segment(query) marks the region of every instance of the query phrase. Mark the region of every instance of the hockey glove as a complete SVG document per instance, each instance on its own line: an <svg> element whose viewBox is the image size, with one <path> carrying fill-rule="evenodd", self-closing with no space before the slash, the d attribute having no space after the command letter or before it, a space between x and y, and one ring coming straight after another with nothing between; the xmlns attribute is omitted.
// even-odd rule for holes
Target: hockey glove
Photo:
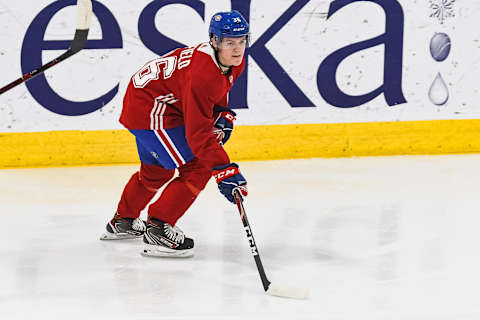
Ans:
<svg viewBox="0 0 480 320"><path fill-rule="evenodd" d="M223 107L215 105L214 110L214 129L213 131L218 143L221 145L223 145L227 142L230 137L233 130L236 113L232 109L227 107Z"/></svg>
<svg viewBox="0 0 480 320"><path fill-rule="evenodd" d="M235 190L239 191L242 198L246 197L248 195L247 184L246 180L240 172L236 163L232 163L222 166L214 167L212 170L212 174L216 181L219 189L222 194L231 202L235 204L235 200L233 194Z"/></svg>

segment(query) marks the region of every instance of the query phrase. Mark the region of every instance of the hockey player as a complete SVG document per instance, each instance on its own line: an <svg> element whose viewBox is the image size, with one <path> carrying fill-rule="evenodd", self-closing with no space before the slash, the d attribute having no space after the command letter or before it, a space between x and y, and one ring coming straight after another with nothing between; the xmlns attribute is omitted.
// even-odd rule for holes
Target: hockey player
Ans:
<svg viewBox="0 0 480 320"><path fill-rule="evenodd" d="M194 240L184 235L176 224L204 188L211 176L215 177L220 191L229 201L234 203L233 192L238 189L243 197L247 196L247 184L237 165L231 162L223 147L231 135L236 114L227 105L228 92L245 67L244 53L248 45L249 25L238 11L216 13L211 20L209 28L210 42L187 48L179 48L146 64L132 76L124 98L120 122L135 136L139 156L141 161L140 168L130 179L124 189L114 217L108 223L101 239L123 239L143 237L145 247L142 254L152 256L163 256L184 257L193 255ZM149 206L146 225L139 217L141 212L163 185L166 185L158 200ZM176 169L179 175L172 180Z"/></svg>

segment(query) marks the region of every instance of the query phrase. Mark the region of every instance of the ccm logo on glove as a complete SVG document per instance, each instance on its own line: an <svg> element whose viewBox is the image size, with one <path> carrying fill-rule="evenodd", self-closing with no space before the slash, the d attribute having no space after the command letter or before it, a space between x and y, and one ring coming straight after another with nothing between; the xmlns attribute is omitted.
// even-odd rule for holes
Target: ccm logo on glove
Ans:
<svg viewBox="0 0 480 320"><path fill-rule="evenodd" d="M239 169L237 168L228 168L221 171L213 171L213 175L217 183L218 183L229 177L233 176L239 173Z"/></svg>
<svg viewBox="0 0 480 320"><path fill-rule="evenodd" d="M213 131L217 141L219 144L224 145L228 141L230 137L234 127L234 123L236 114L231 108L218 106L216 105L214 108L214 127Z"/></svg>
<svg viewBox="0 0 480 320"><path fill-rule="evenodd" d="M247 185L247 181L240 172L237 163L231 163L226 165L216 167L212 169L212 175L215 179L218 185L219 191L231 202L235 204L235 200L233 195L235 190L239 191L242 198L246 197L248 194Z"/></svg>
<svg viewBox="0 0 480 320"><path fill-rule="evenodd" d="M229 122L233 124L236 119L234 115L232 113L228 112L222 112L221 115L221 117L223 117L228 120L229 120Z"/></svg>

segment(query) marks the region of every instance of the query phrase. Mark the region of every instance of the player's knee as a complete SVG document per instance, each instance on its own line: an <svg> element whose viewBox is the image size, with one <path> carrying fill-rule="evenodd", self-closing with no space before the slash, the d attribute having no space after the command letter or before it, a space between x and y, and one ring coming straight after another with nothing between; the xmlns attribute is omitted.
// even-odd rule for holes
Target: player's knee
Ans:
<svg viewBox="0 0 480 320"><path fill-rule="evenodd" d="M184 172L180 172L180 178L185 181L190 188L196 191L198 191L194 193L198 193L204 189L211 176L211 174L208 170L204 169L197 169L199 170Z"/></svg>
<svg viewBox="0 0 480 320"><path fill-rule="evenodd" d="M179 168L179 179L184 182L194 195L198 195L205 187L207 183L211 176L211 172L198 158L194 158L194 159Z"/></svg>
<svg viewBox="0 0 480 320"><path fill-rule="evenodd" d="M162 167L154 165L149 165L142 162L139 176L139 180L145 188L152 191L156 191L159 189L174 176L174 170L168 170Z"/></svg>

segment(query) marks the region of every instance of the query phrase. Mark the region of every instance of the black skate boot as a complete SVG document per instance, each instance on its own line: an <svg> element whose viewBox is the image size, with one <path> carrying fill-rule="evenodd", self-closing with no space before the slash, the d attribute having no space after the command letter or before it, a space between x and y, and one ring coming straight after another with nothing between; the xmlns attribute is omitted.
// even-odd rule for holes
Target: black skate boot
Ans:
<svg viewBox="0 0 480 320"><path fill-rule="evenodd" d="M186 237L181 229L177 227L173 227L169 224L163 221L153 218L149 218L148 221L146 230L143 237L144 246L144 250L142 251L142 255L160 257L189 257L193 256L193 251L194 243L193 239Z"/></svg>
<svg viewBox="0 0 480 320"><path fill-rule="evenodd" d="M112 219L106 226L106 231L100 238L100 240L113 240L132 239L139 238L143 236L146 228L145 226L145 222L138 218L135 219L131 218L124 218L120 216L117 211Z"/></svg>

